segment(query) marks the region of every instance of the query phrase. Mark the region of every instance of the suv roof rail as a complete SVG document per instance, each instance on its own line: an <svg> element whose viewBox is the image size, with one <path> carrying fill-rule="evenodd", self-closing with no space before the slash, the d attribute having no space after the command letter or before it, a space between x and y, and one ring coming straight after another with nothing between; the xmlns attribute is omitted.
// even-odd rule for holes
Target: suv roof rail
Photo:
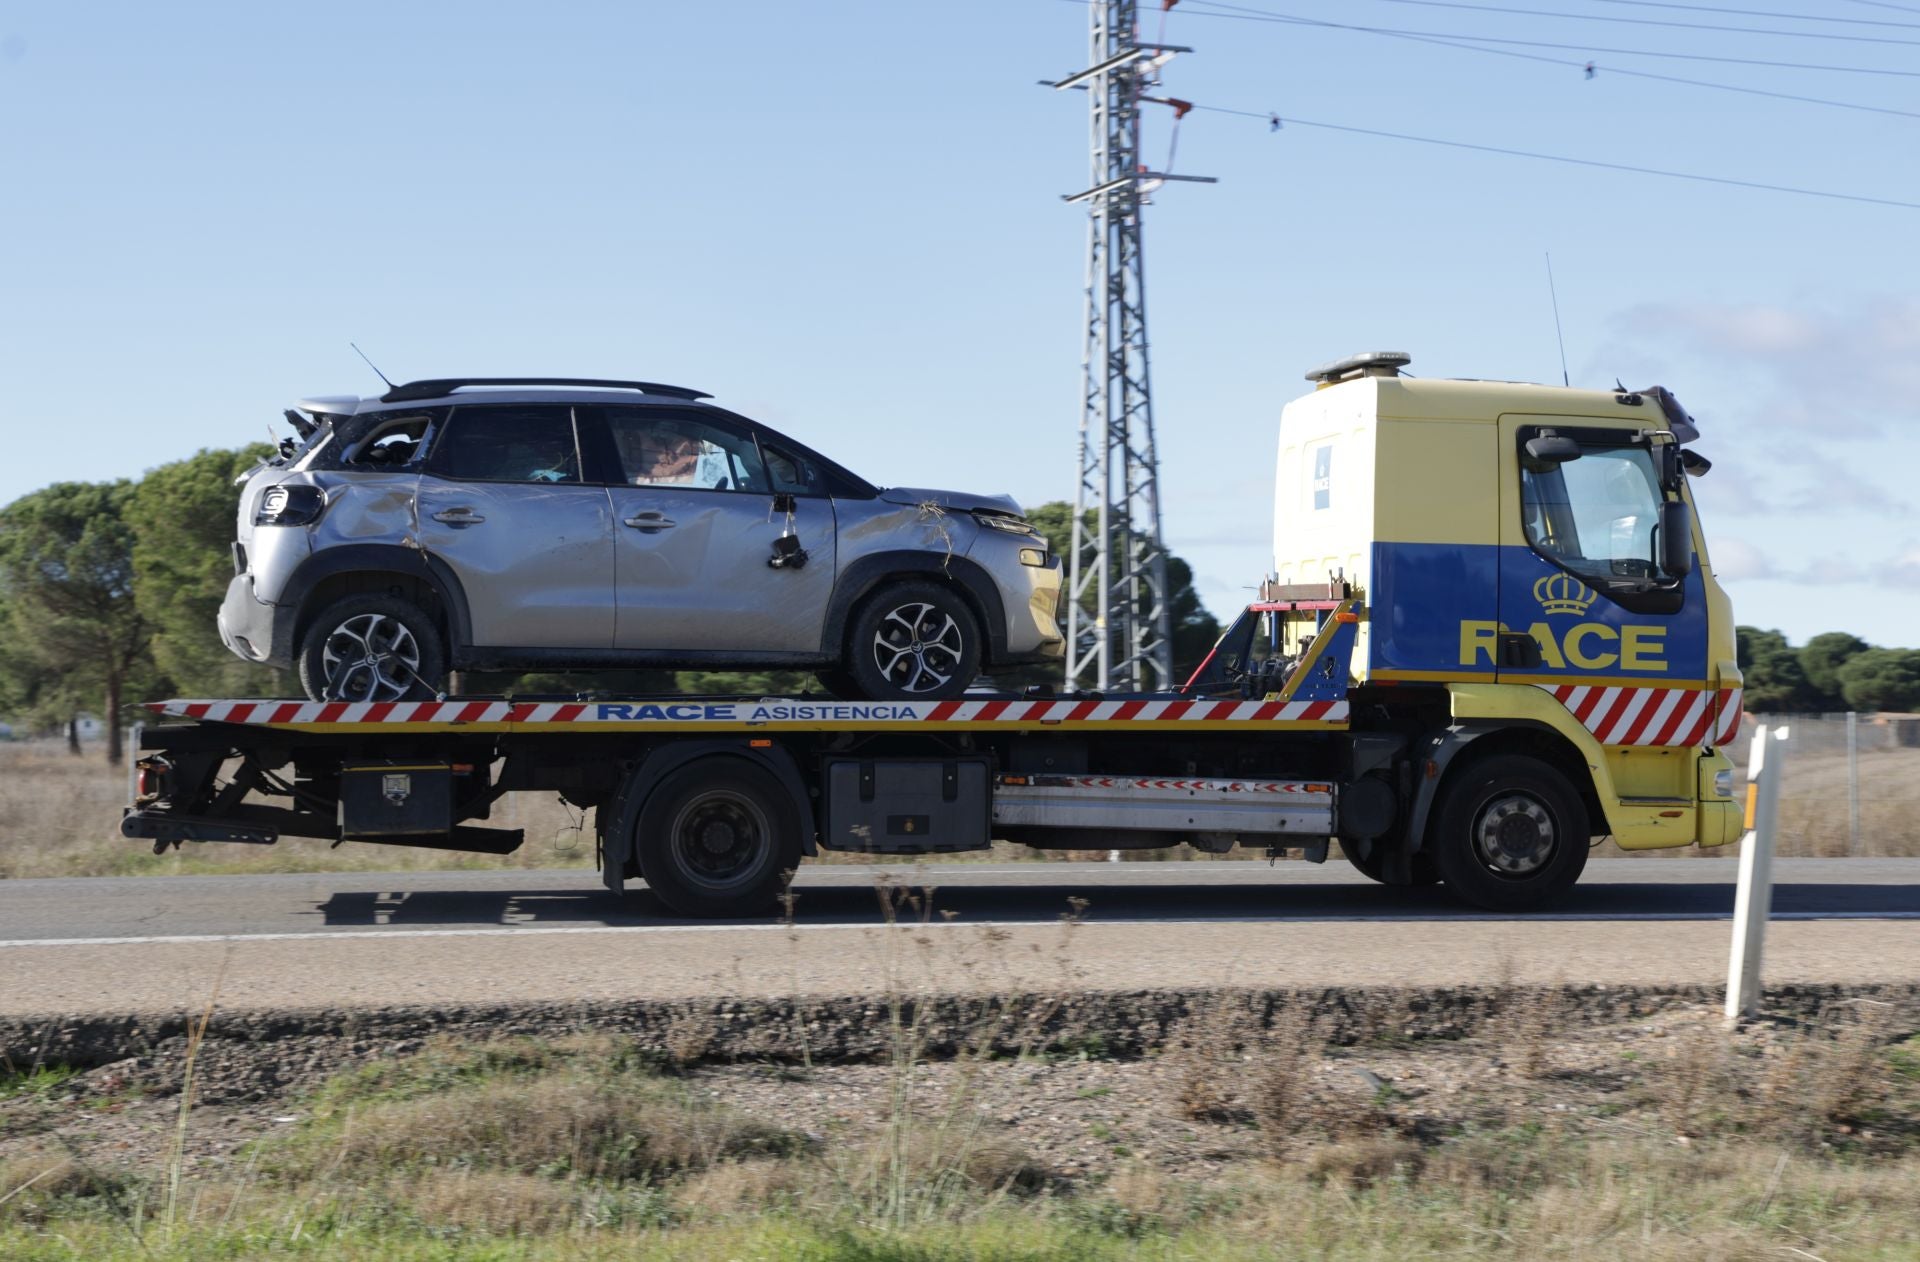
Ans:
<svg viewBox="0 0 1920 1262"><path fill-rule="evenodd" d="M459 377L421 380L393 386L380 400L387 403L440 397L466 386L560 386L629 389L644 393L693 400L713 397L708 393L679 386L639 381L562 377Z"/></svg>

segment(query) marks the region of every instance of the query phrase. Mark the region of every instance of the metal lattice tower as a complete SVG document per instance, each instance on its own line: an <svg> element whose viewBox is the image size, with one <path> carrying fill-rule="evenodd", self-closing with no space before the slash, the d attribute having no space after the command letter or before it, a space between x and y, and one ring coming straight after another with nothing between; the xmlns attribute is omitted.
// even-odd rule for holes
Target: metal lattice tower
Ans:
<svg viewBox="0 0 1920 1262"><path fill-rule="evenodd" d="M1140 105L1147 101L1170 106L1183 115L1187 103L1146 95L1158 82L1158 68L1184 47L1137 41L1138 0L1093 0L1089 67L1052 85L1088 92L1091 124L1091 185L1064 200L1089 204L1083 394L1070 566L1065 684L1070 688L1155 690L1173 685L1166 556L1162 541L1148 353L1141 214L1148 193L1168 180L1213 183L1209 178L1150 171L1141 158Z"/></svg>

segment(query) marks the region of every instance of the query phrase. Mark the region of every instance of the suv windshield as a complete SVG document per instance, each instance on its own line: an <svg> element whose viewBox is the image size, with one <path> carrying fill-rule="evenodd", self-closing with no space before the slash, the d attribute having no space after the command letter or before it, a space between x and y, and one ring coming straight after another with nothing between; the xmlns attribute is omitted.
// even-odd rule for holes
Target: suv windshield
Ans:
<svg viewBox="0 0 1920 1262"><path fill-rule="evenodd" d="M1604 589L1626 582L1641 583L1660 577L1655 562L1654 532L1663 498L1652 451L1644 446L1601 445L1582 441L1580 458L1544 467L1522 462L1522 509L1526 535L1533 547L1562 567Z"/></svg>

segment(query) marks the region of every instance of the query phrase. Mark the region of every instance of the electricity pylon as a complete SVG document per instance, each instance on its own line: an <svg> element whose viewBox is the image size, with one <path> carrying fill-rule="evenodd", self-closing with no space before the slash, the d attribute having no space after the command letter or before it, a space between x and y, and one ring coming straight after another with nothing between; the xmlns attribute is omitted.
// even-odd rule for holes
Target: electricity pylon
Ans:
<svg viewBox="0 0 1920 1262"><path fill-rule="evenodd" d="M1158 83L1158 71L1174 54L1191 49L1137 40L1138 0L1093 0L1090 66L1052 85L1086 90L1091 108L1091 187L1064 200L1089 205L1082 400L1077 486L1072 530L1065 679L1068 688L1151 690L1173 685L1166 556L1162 540L1149 366L1141 218L1147 195L1167 181L1216 182L1210 178L1151 171L1141 159L1140 107L1145 101L1172 107L1176 120L1192 107L1186 102L1147 95Z"/></svg>

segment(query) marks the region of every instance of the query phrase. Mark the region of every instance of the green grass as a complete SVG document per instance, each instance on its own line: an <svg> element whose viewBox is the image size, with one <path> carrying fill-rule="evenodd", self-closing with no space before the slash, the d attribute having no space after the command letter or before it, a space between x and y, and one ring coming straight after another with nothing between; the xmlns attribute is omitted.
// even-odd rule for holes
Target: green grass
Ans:
<svg viewBox="0 0 1920 1262"><path fill-rule="evenodd" d="M18 1097L49 1094L83 1071L76 1068L58 1064L39 1066L28 1070L0 1069L0 1101Z"/></svg>

